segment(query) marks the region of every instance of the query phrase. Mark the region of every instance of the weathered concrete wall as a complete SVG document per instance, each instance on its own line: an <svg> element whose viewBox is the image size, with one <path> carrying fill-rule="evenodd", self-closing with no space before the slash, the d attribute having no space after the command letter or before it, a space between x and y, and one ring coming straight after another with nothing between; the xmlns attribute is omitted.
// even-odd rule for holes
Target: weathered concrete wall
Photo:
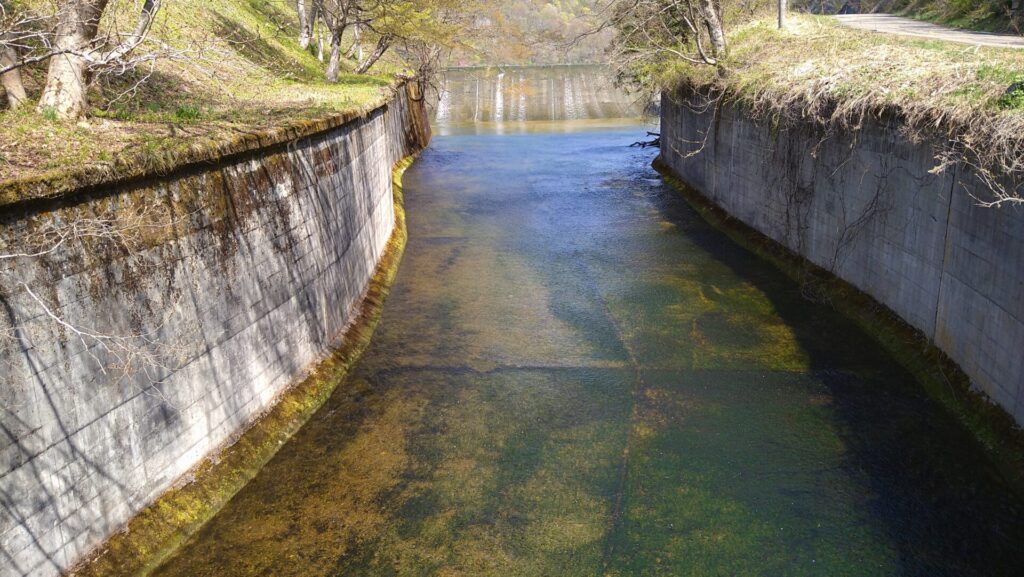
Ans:
<svg viewBox="0 0 1024 577"><path fill-rule="evenodd" d="M336 128L141 183L77 193L58 201L2 208L1 254L56 249L42 256L1 260L0 381L0 576L57 575L96 546L214 450L230 440L273 403L275 397L339 341L364 292L394 226L391 167L423 145L421 106L401 91L390 104ZM77 238L59 242L71 230Z"/></svg>
<svg viewBox="0 0 1024 577"><path fill-rule="evenodd" d="M973 177L960 171L930 174L936 164L933 146L904 138L896 127L869 120L859 132L824 133L809 126L782 128L751 120L737 107L701 108L665 98L662 104L662 159L679 177L746 224L847 281L885 305L923 333L960 365L976 386L1015 417L1018 423L1024 423L1024 207L981 208L973 197L988 198L988 193Z"/></svg>

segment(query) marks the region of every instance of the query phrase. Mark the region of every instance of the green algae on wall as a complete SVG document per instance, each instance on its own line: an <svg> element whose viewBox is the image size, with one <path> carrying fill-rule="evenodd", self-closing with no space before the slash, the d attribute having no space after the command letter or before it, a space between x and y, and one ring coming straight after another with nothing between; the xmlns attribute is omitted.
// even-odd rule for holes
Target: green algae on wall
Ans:
<svg viewBox="0 0 1024 577"><path fill-rule="evenodd" d="M366 348L379 322L382 310L401 261L407 238L401 176L414 160L412 156L398 163L393 172L395 227L361 304L359 316L346 330L342 345L314 368L308 377L283 393L270 410L259 418L229 446L204 461L193 473L186 484L166 493L129 522L123 531L110 538L97 556L85 561L70 573L77 577L121 576L141 577L149 574L221 509L241 488L245 486L277 451L324 403L335 389L344 382L351 368Z"/></svg>

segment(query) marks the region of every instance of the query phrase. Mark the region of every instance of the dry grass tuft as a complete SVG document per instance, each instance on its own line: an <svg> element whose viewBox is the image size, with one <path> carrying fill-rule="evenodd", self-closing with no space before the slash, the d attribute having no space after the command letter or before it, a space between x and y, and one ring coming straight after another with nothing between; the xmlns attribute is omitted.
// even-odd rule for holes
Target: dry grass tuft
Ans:
<svg viewBox="0 0 1024 577"><path fill-rule="evenodd" d="M789 29L779 32L771 21L756 21L731 30L730 55L723 70L677 64L663 72L661 84L674 90L686 85L714 98L723 97L744 105L756 116L779 122L810 122L829 128L857 129L868 119L895 120L909 137L942 142L936 153L936 172L958 163L967 166L991 188L992 196L978 201L991 204L1020 203L1024 179L1024 83L1024 50L989 48L884 35L841 27L832 18L793 15Z"/></svg>

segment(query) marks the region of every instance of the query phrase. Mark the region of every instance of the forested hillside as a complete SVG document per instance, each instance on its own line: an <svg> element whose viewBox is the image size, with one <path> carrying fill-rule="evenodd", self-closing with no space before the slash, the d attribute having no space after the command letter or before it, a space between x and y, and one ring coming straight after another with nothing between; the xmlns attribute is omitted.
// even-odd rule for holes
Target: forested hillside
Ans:
<svg viewBox="0 0 1024 577"><path fill-rule="evenodd" d="M437 67L442 57L466 35L456 32L472 24L474 12L462 13L465 3L446 0L389 0L375 3L333 0L0 0L0 80L0 180L41 176L84 166L108 166L129 160L121 152L131 152L131 162L158 162L178 150L333 113L370 108L380 102L398 75L415 76L421 67Z"/></svg>
<svg viewBox="0 0 1024 577"><path fill-rule="evenodd" d="M610 2L606 0L519 0L510 2L497 0L484 0L482 34L474 52L458 54L460 63L527 64L594 63L607 57L606 50L614 33L609 29L600 29L601 20Z"/></svg>

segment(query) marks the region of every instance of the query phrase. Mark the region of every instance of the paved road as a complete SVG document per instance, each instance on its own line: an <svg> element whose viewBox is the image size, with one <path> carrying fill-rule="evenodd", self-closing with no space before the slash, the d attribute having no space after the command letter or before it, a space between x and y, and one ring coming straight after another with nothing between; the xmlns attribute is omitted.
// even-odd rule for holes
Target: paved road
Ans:
<svg viewBox="0 0 1024 577"><path fill-rule="evenodd" d="M857 15L841 15L835 16L843 25L855 28L879 32L983 46L1007 48L1024 48L1024 37L1012 35L960 30L887 14L859 14Z"/></svg>

